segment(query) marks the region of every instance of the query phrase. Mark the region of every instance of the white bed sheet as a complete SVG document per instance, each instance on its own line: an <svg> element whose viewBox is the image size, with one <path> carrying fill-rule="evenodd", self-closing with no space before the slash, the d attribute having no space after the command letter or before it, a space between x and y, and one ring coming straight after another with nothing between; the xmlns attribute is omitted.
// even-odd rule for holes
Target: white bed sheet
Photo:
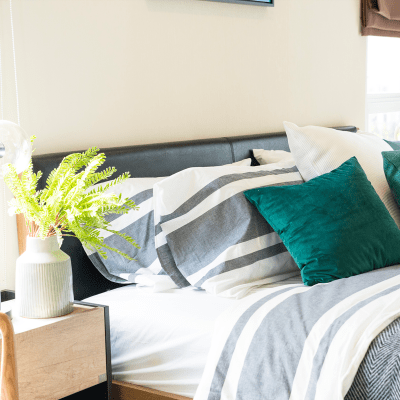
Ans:
<svg viewBox="0 0 400 400"><path fill-rule="evenodd" d="M112 366L113 379L193 398L203 373L211 343L215 322L221 314L237 304L238 300L214 296L191 288L171 290L159 293L153 293L151 288L139 287L131 285L90 297L86 301L109 306L110 314ZM288 284L301 283L300 276L265 286L252 291Z"/></svg>

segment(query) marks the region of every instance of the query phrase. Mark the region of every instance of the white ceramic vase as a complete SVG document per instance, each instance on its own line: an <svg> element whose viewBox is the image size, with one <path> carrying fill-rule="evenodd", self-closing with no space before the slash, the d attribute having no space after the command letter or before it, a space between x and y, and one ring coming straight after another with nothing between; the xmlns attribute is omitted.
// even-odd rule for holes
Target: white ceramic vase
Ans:
<svg viewBox="0 0 400 400"><path fill-rule="evenodd" d="M61 316L72 312L73 308L72 271L70 257L59 248L58 242L56 236L48 237L43 240L39 238L27 237L26 246L26 251L17 259L16 270L16 311L19 316L29 318L47 318Z"/></svg>

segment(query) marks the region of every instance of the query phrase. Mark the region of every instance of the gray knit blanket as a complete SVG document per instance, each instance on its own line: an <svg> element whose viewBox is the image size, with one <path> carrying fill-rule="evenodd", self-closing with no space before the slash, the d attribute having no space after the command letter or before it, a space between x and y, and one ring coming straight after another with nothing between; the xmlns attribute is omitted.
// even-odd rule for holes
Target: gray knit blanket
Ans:
<svg viewBox="0 0 400 400"><path fill-rule="evenodd" d="M389 325L374 339L369 348L367 353L362 362L355 377L351 387L345 397L345 400L400 400L400 318L398 318Z"/></svg>

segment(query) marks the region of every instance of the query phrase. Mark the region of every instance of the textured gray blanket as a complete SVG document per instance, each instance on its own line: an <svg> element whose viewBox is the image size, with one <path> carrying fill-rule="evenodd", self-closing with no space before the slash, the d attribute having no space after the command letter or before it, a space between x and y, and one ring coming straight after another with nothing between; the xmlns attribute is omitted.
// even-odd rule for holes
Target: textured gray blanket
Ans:
<svg viewBox="0 0 400 400"><path fill-rule="evenodd" d="M365 357L360 366L350 389L345 397L345 400L400 400L400 318L397 318L378 335L371 344Z"/></svg>

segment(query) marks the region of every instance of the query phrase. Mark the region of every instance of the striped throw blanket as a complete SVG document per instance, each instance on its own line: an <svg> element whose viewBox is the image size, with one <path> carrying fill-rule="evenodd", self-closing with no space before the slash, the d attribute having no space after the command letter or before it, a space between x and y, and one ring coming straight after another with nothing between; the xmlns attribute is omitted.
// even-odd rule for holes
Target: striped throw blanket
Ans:
<svg viewBox="0 0 400 400"><path fill-rule="evenodd" d="M194 400L257 400L261 399L282 400L334 400L343 399L351 386L358 369L372 341L400 315L400 265L372 271L353 277L311 287L293 284L267 289L260 289L255 293L241 300L236 308L224 314L217 323L215 333L207 364ZM368 399L390 399L391 397L364 397Z"/></svg>

